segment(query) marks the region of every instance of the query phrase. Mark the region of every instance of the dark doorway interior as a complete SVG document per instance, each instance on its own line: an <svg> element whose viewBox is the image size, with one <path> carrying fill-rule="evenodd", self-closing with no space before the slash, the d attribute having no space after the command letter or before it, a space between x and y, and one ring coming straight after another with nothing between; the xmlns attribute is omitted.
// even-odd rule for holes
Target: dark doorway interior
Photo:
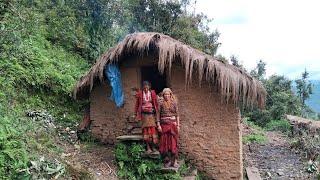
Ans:
<svg viewBox="0 0 320 180"><path fill-rule="evenodd" d="M157 66L144 66L146 67L141 67L141 78L142 82L141 83L144 81L148 81L150 82L152 86L151 88L156 91L157 94L161 92L163 89L167 87L166 77L165 72L162 76L160 73Z"/></svg>

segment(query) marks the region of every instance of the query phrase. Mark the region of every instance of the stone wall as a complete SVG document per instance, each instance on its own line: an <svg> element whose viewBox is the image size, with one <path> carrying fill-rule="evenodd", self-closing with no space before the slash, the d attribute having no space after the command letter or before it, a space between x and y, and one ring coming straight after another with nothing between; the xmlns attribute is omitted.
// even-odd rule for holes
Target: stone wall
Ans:
<svg viewBox="0 0 320 180"><path fill-rule="evenodd" d="M182 153L184 153L191 162L214 179L242 179L242 154L239 110L232 104L227 105L222 102L218 93L213 92L206 84L199 88L197 83L186 89L184 81L184 69L178 66L173 66L172 75L169 82L179 101L179 107L181 119L181 127L179 145ZM115 107L114 103L106 99L110 94L110 88L106 84L98 85L94 88L90 96L91 108L90 114L92 121L91 129L94 136L106 143L114 143L116 136L125 134L126 119L133 114L135 98L134 95L134 89L140 86L139 63L135 64L133 60L128 64L121 66L122 79L126 102L123 108L119 109Z"/></svg>

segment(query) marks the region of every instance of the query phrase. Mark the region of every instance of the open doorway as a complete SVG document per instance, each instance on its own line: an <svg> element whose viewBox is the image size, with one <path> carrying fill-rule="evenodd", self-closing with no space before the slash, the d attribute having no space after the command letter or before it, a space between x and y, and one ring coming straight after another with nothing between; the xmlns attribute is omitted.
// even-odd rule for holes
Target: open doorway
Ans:
<svg viewBox="0 0 320 180"><path fill-rule="evenodd" d="M162 92L163 89L167 87L166 76L166 75L164 72L162 76L159 71L157 66L145 66L141 67L141 83L144 81L148 81L150 82L152 87L151 88L156 91L157 94L161 92Z"/></svg>

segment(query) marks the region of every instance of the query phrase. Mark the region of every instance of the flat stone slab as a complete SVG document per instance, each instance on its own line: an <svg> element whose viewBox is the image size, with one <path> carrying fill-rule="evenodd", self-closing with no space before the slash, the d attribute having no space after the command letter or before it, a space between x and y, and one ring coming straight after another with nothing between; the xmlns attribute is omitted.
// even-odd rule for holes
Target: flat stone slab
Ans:
<svg viewBox="0 0 320 180"><path fill-rule="evenodd" d="M142 129L140 128L135 128L129 132L132 134L137 135L142 135Z"/></svg>
<svg viewBox="0 0 320 180"><path fill-rule="evenodd" d="M148 153L146 152L142 154L142 157L147 158L156 159L160 158L160 154L159 151L155 151L155 152Z"/></svg>
<svg viewBox="0 0 320 180"><path fill-rule="evenodd" d="M177 173L180 167L180 164L177 168L173 167L164 168L166 167L161 168L161 172L168 173Z"/></svg>
<svg viewBox="0 0 320 180"><path fill-rule="evenodd" d="M176 167L169 167L167 168L163 167L159 170L161 170L161 172L168 173L177 173L180 167L184 164L184 160L180 160L179 162L178 160L178 167L174 168Z"/></svg>
<svg viewBox="0 0 320 180"><path fill-rule="evenodd" d="M186 176L181 179L183 180L196 180L196 176Z"/></svg>
<svg viewBox="0 0 320 180"><path fill-rule="evenodd" d="M246 170L248 179L251 180L262 180L261 176L260 175L259 170L255 167L247 167Z"/></svg>
<svg viewBox="0 0 320 180"><path fill-rule="evenodd" d="M143 136L141 135L125 135L121 136L118 136L116 139L120 141L142 141L143 140Z"/></svg>

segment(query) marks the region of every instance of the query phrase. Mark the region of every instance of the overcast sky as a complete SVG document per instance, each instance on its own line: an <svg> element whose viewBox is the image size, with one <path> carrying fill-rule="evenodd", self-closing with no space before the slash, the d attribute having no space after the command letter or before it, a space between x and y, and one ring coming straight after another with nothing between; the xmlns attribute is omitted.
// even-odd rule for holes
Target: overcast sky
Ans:
<svg viewBox="0 0 320 180"><path fill-rule="evenodd" d="M202 12L214 19L210 26L212 30L217 29L221 34L219 39L222 44L217 53L229 57L234 54L244 65L249 70L253 69L259 59L264 60L267 64L267 75L275 74L285 75L292 79L297 79L306 67L313 79L320 79L320 0L197 0L196 7L196 12Z"/></svg>

